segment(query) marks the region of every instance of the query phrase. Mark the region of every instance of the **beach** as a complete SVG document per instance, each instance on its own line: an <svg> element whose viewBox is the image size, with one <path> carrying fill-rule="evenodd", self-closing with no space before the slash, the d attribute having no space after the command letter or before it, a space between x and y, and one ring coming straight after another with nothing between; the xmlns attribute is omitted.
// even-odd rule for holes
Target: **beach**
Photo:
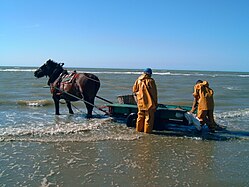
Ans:
<svg viewBox="0 0 249 187"><path fill-rule="evenodd" d="M191 106L193 98L192 94L194 85L197 79L207 80L214 91L215 107L214 115L218 124L225 125L230 133L222 134L210 134L192 133L183 131L171 132L156 132L152 134L137 133L134 128L127 128L125 122L107 116L97 109L93 110L94 119L85 119L86 111L85 105L81 102L74 103L74 115L69 115L65 104L60 104L61 116L54 115L54 106L49 89L46 84L47 78L36 79L33 74L36 68L28 67L0 67L0 86L1 90L0 97L0 155L0 180L1 186L151 186L249 186L249 111L248 94L249 73L243 72L186 71L176 70L153 70L153 77L157 83L159 103ZM117 96L131 94L132 85L141 73L139 69L106 69L68 68L69 71L88 72L95 74L100 78L101 85L98 95L113 102L117 102ZM104 101L96 99L95 105L100 106L106 105Z"/></svg>

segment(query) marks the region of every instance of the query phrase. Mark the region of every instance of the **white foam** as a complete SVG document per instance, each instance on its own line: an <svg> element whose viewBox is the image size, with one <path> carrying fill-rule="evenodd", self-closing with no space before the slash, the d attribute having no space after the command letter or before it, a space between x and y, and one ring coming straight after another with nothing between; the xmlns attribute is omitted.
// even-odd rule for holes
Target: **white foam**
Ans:
<svg viewBox="0 0 249 187"><path fill-rule="evenodd" d="M216 114L214 115L217 117L221 119L234 118L249 117L249 108L245 108L247 109L241 109L233 111L229 111Z"/></svg>
<svg viewBox="0 0 249 187"><path fill-rule="evenodd" d="M17 101L17 104L22 105L24 105L34 107L38 107L45 106L53 104L53 102L49 100L21 100Z"/></svg>
<svg viewBox="0 0 249 187"><path fill-rule="evenodd" d="M35 69L28 69L14 68L10 68L6 69L0 68L0 71L5 72L33 72L37 70Z"/></svg>
<svg viewBox="0 0 249 187"><path fill-rule="evenodd" d="M55 120L56 124L45 122L41 122L37 124L19 124L18 127L14 126L9 126L5 128L0 128L0 141L25 141L48 142L60 142L67 141L88 142L92 141L115 140L135 140L139 138L138 134L133 130L119 124L113 124L114 122L108 118L109 119L95 119L82 121L76 122L72 119L68 123L66 120L68 119L63 119Z"/></svg>

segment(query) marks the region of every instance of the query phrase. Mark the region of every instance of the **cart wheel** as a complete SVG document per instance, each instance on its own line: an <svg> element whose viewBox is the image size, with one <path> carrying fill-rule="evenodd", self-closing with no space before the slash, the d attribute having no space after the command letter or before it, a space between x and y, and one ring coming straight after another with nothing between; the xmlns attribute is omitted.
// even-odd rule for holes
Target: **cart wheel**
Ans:
<svg viewBox="0 0 249 187"><path fill-rule="evenodd" d="M136 127L137 114L136 113L132 113L128 115L130 116L127 117L127 119L126 123L127 127Z"/></svg>

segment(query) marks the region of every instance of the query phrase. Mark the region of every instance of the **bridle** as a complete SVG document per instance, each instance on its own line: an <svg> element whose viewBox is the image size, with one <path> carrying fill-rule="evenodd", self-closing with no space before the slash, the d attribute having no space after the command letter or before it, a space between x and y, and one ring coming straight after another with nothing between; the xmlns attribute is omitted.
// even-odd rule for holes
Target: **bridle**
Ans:
<svg viewBox="0 0 249 187"><path fill-rule="evenodd" d="M48 84L53 83L63 71L63 67L61 67L65 64L63 63L56 63L54 67L55 68L48 69L48 64L47 63L43 65L46 65L46 73L44 73L44 75L49 77ZM43 71L41 67L40 69Z"/></svg>

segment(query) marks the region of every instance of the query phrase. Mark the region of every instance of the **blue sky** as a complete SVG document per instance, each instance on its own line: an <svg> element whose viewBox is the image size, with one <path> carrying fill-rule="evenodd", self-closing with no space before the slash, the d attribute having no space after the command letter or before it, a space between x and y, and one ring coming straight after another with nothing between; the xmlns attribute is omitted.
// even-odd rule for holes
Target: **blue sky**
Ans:
<svg viewBox="0 0 249 187"><path fill-rule="evenodd" d="M148 66L154 69L185 70L241 71L249 72L249 0L243 0L118 0L0 0L0 65L9 66L39 66L49 59L59 62L64 62L67 67L98 68L136 68L143 69Z"/></svg>

